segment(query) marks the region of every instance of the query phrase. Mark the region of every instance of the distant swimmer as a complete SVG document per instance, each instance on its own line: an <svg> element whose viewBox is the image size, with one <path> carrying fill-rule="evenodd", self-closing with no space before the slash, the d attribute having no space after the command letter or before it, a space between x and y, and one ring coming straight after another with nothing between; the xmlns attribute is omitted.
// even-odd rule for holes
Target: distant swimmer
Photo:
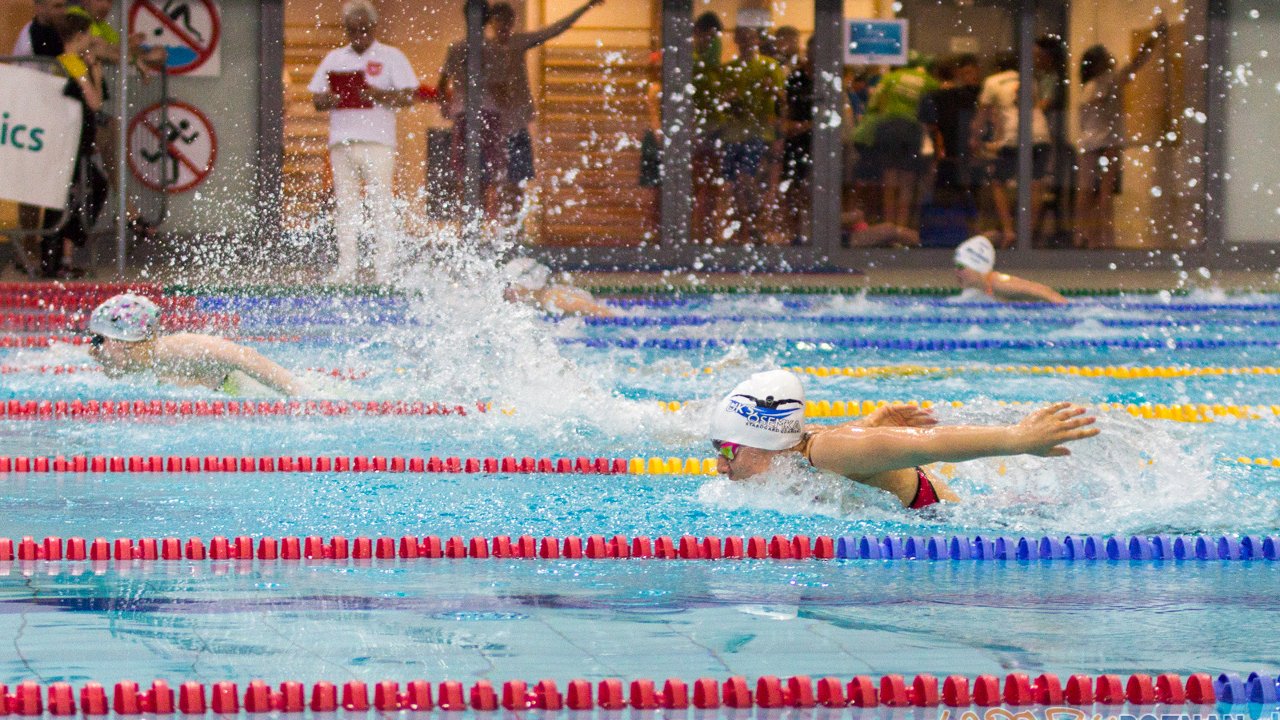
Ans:
<svg viewBox="0 0 1280 720"><path fill-rule="evenodd" d="M159 336L159 308L149 299L135 294L121 294L106 300L92 312L89 323L91 338L90 356L102 365L106 374L113 378L150 371L161 381L182 386L203 386L235 396L298 395L301 389L297 380L286 370L254 350L216 336L188 333Z"/></svg>
<svg viewBox="0 0 1280 720"><path fill-rule="evenodd" d="M1007 302L1044 302L1058 304L1068 304L1068 299L1046 285L1011 275L994 271L995 249L988 238L978 234L958 246L955 251L956 275L962 287L962 296L980 295Z"/></svg>
<svg viewBox="0 0 1280 720"><path fill-rule="evenodd" d="M814 468L893 493L906 508L920 509L942 502L957 502L961 499L947 484L924 468L934 462L962 462L985 457L1027 454L1053 458L1071 454L1065 443L1096 436L1099 431L1083 408L1062 402L1034 411L1014 426L938 426L930 411L909 405L885 405L861 420L839 425L804 425L805 399L801 381L790 371L776 370L754 374L734 388L715 408L710 433L717 456L717 471L735 481L748 479L767 470L775 456L797 452Z"/></svg>
<svg viewBox="0 0 1280 720"><path fill-rule="evenodd" d="M612 309L596 300L588 291L566 284L550 283L551 269L529 258L516 258L500 269L506 282L504 297L508 302L519 302L535 306L553 314L577 315L592 317L612 317L616 314Z"/></svg>

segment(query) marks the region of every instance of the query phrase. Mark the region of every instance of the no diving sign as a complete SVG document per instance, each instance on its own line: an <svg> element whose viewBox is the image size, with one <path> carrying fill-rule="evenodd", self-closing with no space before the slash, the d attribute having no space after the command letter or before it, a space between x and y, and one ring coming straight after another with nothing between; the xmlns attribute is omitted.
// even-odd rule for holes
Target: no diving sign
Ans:
<svg viewBox="0 0 1280 720"><path fill-rule="evenodd" d="M171 193L186 192L203 182L213 170L217 152L217 138L209 119L196 108L186 103L171 101L166 108L160 104L153 105L139 112L130 122L128 133L128 164L135 178L150 189Z"/></svg>
<svg viewBox="0 0 1280 720"><path fill-rule="evenodd" d="M216 76L220 74L220 45L221 25L220 8L217 0L131 0L128 15L129 34L142 33L144 46L161 46L167 50L166 66L170 74L192 76Z"/></svg>

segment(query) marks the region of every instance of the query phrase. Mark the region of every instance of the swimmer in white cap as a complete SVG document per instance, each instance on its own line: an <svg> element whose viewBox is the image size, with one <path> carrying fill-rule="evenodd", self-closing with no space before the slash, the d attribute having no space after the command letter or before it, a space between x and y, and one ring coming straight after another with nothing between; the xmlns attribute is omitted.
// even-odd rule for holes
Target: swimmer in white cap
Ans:
<svg viewBox="0 0 1280 720"><path fill-rule="evenodd" d="M551 273L550 268L529 258L517 258L507 263L501 270L506 283L504 298L509 302L520 302L533 305L553 314L579 315L593 317L612 317L616 314L612 309L600 303L587 291L570 285L549 282Z"/></svg>
<svg viewBox="0 0 1280 720"><path fill-rule="evenodd" d="M1058 304L1068 304L1067 298L1046 285L1007 274L994 271L995 249L987 237L979 235L970 238L956 248L955 253L956 276L962 287L962 296L985 296L1008 302L1044 302Z"/></svg>
<svg viewBox="0 0 1280 720"><path fill-rule="evenodd" d="M91 339L90 356L103 365L105 374L113 378L151 370L160 381L183 386L203 386L232 395L298 395L300 390L299 384L289 372L256 351L219 337L192 333L159 336L159 308L149 299L135 294L121 294L106 300L91 313L89 324Z"/></svg>
<svg viewBox="0 0 1280 720"><path fill-rule="evenodd" d="M783 370L755 373L732 390L715 408L710 433L717 456L718 472L734 480L744 480L766 471L775 456L785 453L800 453L812 466L894 494L905 507L917 510L942 501L957 502L961 498L945 483L922 467L933 462L961 462L984 457L1027 454L1053 458L1071 454L1065 443L1098 435L1094 417L1085 415L1084 408L1061 402L1032 412L1015 426L938 426L930 411L909 405L885 405L858 422L836 425L804 425L805 401L803 387L795 374Z"/></svg>

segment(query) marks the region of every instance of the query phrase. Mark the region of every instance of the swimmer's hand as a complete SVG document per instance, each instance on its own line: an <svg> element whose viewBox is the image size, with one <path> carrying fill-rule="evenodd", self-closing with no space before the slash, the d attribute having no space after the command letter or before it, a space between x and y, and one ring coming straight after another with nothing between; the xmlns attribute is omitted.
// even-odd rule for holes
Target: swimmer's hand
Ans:
<svg viewBox="0 0 1280 720"><path fill-rule="evenodd" d="M1025 417L1014 429L1022 453L1046 457L1063 457L1071 454L1065 443L1096 436L1101 431L1096 427L1091 427L1096 421L1096 417L1086 415L1085 408L1063 401L1038 410Z"/></svg>
<svg viewBox="0 0 1280 720"><path fill-rule="evenodd" d="M891 404L878 407L864 418L859 424L864 427L931 427L938 423L931 410L908 404Z"/></svg>

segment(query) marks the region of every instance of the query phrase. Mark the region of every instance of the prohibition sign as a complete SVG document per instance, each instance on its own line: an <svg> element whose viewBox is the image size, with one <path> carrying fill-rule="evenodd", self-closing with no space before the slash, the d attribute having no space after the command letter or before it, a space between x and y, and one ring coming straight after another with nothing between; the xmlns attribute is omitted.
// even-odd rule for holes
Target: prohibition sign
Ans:
<svg viewBox="0 0 1280 720"><path fill-rule="evenodd" d="M130 121L128 135L128 164L135 178L148 188L173 194L185 192L202 183L212 172L217 157L217 139L212 124L204 114L192 105L171 100L167 107L167 119L160 103L149 106L138 113Z"/></svg>
<svg viewBox="0 0 1280 720"><path fill-rule="evenodd" d="M166 62L169 73L175 75L187 74L199 69L215 55L219 45L221 26L220 14L213 0L135 0L130 8L128 25L130 33L142 31L149 37L153 34L162 38L161 44L169 51ZM142 28L148 28L152 32L145 32Z"/></svg>

